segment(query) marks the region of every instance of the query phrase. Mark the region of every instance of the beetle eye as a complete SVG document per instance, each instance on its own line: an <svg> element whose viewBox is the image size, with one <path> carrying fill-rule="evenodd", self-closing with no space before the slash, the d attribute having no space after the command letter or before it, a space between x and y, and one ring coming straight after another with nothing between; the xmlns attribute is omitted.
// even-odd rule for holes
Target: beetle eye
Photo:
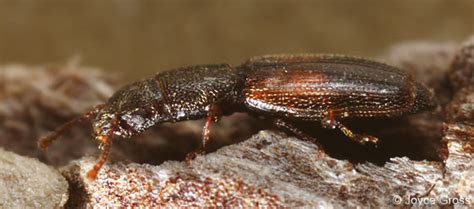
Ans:
<svg viewBox="0 0 474 209"><path fill-rule="evenodd" d="M126 114L123 114L121 117L121 124L123 125L122 127L126 129L141 129L141 125L142 127L145 122L146 124L145 113L144 111L139 109L135 109L135 110Z"/></svg>
<svg viewBox="0 0 474 209"><path fill-rule="evenodd" d="M128 125L132 126L132 127L136 125L140 125L144 123L145 121L143 117L139 114L135 114L131 115L127 115L122 118L128 123Z"/></svg>

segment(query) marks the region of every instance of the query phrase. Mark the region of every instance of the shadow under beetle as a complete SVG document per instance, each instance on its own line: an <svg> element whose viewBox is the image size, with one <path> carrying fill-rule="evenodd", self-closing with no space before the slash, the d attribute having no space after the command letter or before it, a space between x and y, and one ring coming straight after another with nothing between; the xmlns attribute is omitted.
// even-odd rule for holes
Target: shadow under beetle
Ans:
<svg viewBox="0 0 474 209"><path fill-rule="evenodd" d="M200 65L180 68L160 73L153 77L129 84L116 92L105 104L99 105L75 119L63 125L39 140L38 144L40 148L44 149L69 128L80 122L93 120L93 127L95 138L103 151L95 165L86 175L93 180L106 161L111 147L111 139L115 136L128 138L138 134L150 127L162 123L207 118L203 129L202 148L206 146L209 139L209 129L212 122L217 120L222 116L229 115L235 112L245 112L273 119L276 126L301 134L291 123L297 121L319 121L324 128L339 129L350 139L360 143L377 143L378 139L372 136L354 133L340 122L345 118L378 117L392 117L415 113L431 109L435 106L431 92L421 84L416 82L412 76L394 67L377 62L355 57L332 55L271 55L252 58L238 66L223 64Z"/></svg>

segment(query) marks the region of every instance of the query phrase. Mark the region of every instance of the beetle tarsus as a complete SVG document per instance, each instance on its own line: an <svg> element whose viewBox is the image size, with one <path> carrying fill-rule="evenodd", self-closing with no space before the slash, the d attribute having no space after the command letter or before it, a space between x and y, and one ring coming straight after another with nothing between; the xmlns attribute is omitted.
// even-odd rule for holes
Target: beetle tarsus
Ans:
<svg viewBox="0 0 474 209"><path fill-rule="evenodd" d="M337 121L336 120L337 127L348 137L352 140L358 143L363 145L367 143L371 143L377 145L379 140L377 139L379 138L370 135L362 134L358 134L354 133L349 129L346 127L341 123Z"/></svg>
<svg viewBox="0 0 474 209"><path fill-rule="evenodd" d="M370 135L362 134L354 134L354 137L352 138L351 139L361 144L363 144L370 143L376 145L378 144L379 140L378 138Z"/></svg>
<svg viewBox="0 0 474 209"><path fill-rule="evenodd" d="M185 158L185 162L189 163L199 155L203 154L198 152L200 151L196 150L194 151L193 151L187 154Z"/></svg>

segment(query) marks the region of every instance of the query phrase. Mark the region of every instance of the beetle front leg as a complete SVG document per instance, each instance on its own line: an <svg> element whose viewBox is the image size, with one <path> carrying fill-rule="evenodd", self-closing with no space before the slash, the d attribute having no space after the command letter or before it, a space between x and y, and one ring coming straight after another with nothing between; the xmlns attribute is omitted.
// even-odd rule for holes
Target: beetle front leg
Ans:
<svg viewBox="0 0 474 209"><path fill-rule="evenodd" d="M113 133L115 129L116 129L118 125L118 121L117 119L113 119L110 123L111 123L111 128L106 135L98 135L97 134L96 139L99 143L99 147L102 151L101 155L100 156L94 165L87 173L87 177L91 179L95 179L97 176L100 170L107 160L111 150Z"/></svg>
<svg viewBox="0 0 474 209"><path fill-rule="evenodd" d="M364 144L369 143L377 144L379 140L378 138L370 135L362 134L358 134L354 133L340 122L335 119L335 111L330 109L329 111L328 109L328 113L325 118L322 119L321 124L323 128L329 129L333 129L337 128L343 132L343 134L350 138L352 140L360 144Z"/></svg>
<svg viewBox="0 0 474 209"><path fill-rule="evenodd" d="M186 160L188 161L194 159L197 155L205 153L205 149L210 139L210 127L212 123L213 122L217 122L220 118L221 114L220 113L220 109L218 105L209 105L207 108L208 111L205 124L202 131L202 142L201 147L196 150L190 153L186 156Z"/></svg>
<svg viewBox="0 0 474 209"><path fill-rule="evenodd" d="M100 148L102 151L101 155L100 156L94 165L87 173L87 177L90 179L96 179L98 173L107 160L110 153L111 148L112 144L112 141L108 138L109 139L104 139L104 141L101 145L100 143Z"/></svg>

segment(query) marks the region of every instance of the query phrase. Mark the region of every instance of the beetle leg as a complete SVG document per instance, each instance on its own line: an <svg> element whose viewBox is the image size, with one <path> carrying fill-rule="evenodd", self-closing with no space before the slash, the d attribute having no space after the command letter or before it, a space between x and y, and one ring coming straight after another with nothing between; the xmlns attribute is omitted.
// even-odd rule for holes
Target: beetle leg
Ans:
<svg viewBox="0 0 474 209"><path fill-rule="evenodd" d="M286 132L288 132L303 140L308 141L310 141L316 144L320 150L324 151L323 146L319 143L317 139L305 133L299 129L291 123L286 121L282 119L275 119L273 120L272 121L273 125L280 129L281 129Z"/></svg>
<svg viewBox="0 0 474 209"><path fill-rule="evenodd" d="M333 110L329 110L327 115L321 122L323 128L332 129L338 128L339 129L343 132L343 134L350 138L352 140L360 144L364 144L369 143L377 144L379 140L377 139L379 138L370 135L360 134L358 134L354 133L340 122L335 119Z"/></svg>
<svg viewBox="0 0 474 209"><path fill-rule="evenodd" d="M107 160L110 153L111 148L112 144L113 131L115 130L118 125L118 120L114 118L111 122L111 128L109 132L105 136L103 135L96 136L96 140L99 141L99 149L103 150L100 156L97 161L94 165L92 169L90 169L87 173L87 177L91 179L95 179L96 178L98 173Z"/></svg>
<svg viewBox="0 0 474 209"><path fill-rule="evenodd" d="M45 149L49 146L50 146L52 142L56 140L60 136L64 134L67 130L76 125L83 122L91 120L92 118L96 116L98 112L102 109L104 105L102 104L103 105L98 105L94 107L91 111L89 111L74 119L66 123L47 135L43 137L38 140L38 147L41 149Z"/></svg>
<svg viewBox="0 0 474 209"><path fill-rule="evenodd" d="M217 122L220 118L220 110L218 106L219 105L211 105L207 107L208 111L206 121L202 131L202 143L200 147L196 150L190 153L186 156L186 160L188 161L193 159L198 155L203 154L210 138L210 127L212 123L213 122Z"/></svg>
<svg viewBox="0 0 474 209"><path fill-rule="evenodd" d="M96 178L98 173L107 160L108 157L111 149L112 141L108 139L104 139L104 141L100 146L100 148L104 151L102 151L101 155L98 160L94 165L92 169L90 169L87 173L87 177L91 179L95 179Z"/></svg>
<svg viewBox="0 0 474 209"><path fill-rule="evenodd" d="M338 121L336 121L336 124L339 129L348 137L358 143L363 144L369 143L376 144L378 143L379 139L376 137L370 135L362 134L356 134L346 127L341 123Z"/></svg>

